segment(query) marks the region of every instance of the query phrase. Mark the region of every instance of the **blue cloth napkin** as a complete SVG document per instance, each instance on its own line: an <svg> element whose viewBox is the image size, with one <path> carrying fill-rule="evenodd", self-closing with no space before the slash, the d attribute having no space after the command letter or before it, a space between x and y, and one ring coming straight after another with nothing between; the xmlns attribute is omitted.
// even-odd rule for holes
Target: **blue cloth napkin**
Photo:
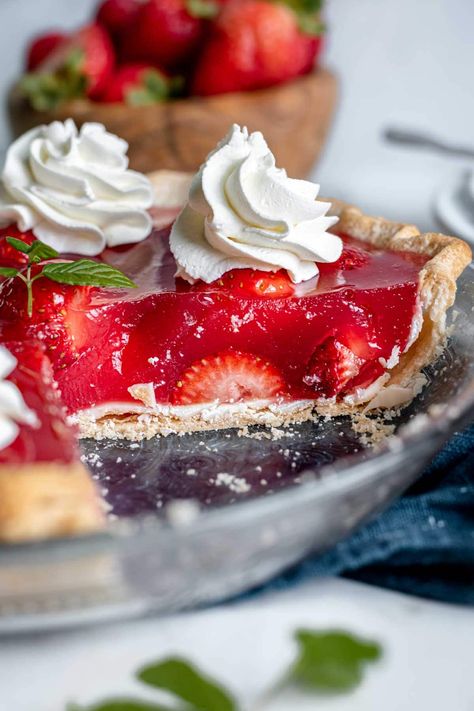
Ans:
<svg viewBox="0 0 474 711"><path fill-rule="evenodd" d="M438 454L419 480L388 510L323 555L310 557L266 585L264 589L280 589L317 575L341 575L369 583L425 597L456 603L474 604L474 424L465 431L456 434Z"/></svg>

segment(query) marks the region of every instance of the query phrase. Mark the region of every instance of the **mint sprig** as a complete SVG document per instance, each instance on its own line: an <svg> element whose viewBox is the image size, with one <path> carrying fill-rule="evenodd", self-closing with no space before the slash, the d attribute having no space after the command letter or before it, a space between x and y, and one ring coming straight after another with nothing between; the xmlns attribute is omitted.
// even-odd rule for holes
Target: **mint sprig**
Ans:
<svg viewBox="0 0 474 711"><path fill-rule="evenodd" d="M298 645L298 655L283 678L263 695L251 709L263 711L269 701L286 688L302 688L306 693L323 694L345 694L361 684L367 663L378 661L382 654L381 645L370 640L360 638L341 630L319 631L299 628L294 634ZM173 695L178 703L173 704L172 708L139 699L117 697L86 707L69 704L66 711L239 711L241 707L225 687L182 658L171 657L144 667L137 672L136 678L150 686Z"/></svg>
<svg viewBox="0 0 474 711"><path fill-rule="evenodd" d="M22 270L8 267L0 267L0 275L9 278L20 278L24 283L27 290L27 312L30 319L33 314L33 285L38 279L46 277L58 283L77 286L93 286L109 288L133 288L137 287L128 277L119 270L107 264L88 259L48 262L47 260L57 259L61 257L57 251L39 240L36 240L30 245L16 238L6 237L8 244L16 250L28 256L28 262ZM45 262L41 270L32 277L32 266Z"/></svg>

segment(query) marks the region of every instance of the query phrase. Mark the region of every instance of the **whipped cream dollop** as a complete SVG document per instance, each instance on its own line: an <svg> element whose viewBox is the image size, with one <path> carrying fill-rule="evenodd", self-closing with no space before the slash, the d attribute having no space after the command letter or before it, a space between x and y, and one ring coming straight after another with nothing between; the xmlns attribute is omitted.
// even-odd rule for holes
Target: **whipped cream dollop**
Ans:
<svg viewBox="0 0 474 711"><path fill-rule="evenodd" d="M15 384L4 379L16 368L17 360L4 346L0 346L0 450L6 447L15 440L19 432L18 423L24 423L33 426L38 425L38 420L36 414L32 410L28 408L21 393Z"/></svg>
<svg viewBox="0 0 474 711"><path fill-rule="evenodd" d="M10 146L1 178L0 193L0 226L6 226L15 221L21 230L32 230L36 237L60 252L70 252L90 256L98 255L105 247L138 242L146 238L152 229L152 222L147 210L153 203L153 191L150 181L144 175L128 169L127 142L108 132L101 123L84 123L79 132L72 118L63 122L55 122L32 129L19 138Z"/></svg>
<svg viewBox="0 0 474 711"><path fill-rule="evenodd" d="M307 181L288 178L285 170L276 168L275 159L260 132L248 134L247 129L234 125L227 136L207 158L192 181L188 201L175 222L171 231L170 246L178 266L177 274L191 283L198 279L210 283L231 269L247 267L269 271L286 270L295 284L318 275L317 262L332 262L338 259L342 250L341 238L327 231L339 218L326 216L331 203L316 201L320 186Z"/></svg>

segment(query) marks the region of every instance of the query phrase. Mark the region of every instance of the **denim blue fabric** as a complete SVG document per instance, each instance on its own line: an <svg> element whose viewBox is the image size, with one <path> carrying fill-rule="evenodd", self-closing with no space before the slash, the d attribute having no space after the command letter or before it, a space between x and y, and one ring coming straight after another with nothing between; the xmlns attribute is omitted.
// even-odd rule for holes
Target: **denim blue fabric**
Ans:
<svg viewBox="0 0 474 711"><path fill-rule="evenodd" d="M456 603L474 604L474 424L462 433L456 433L414 485L389 509L322 556L309 557L296 566L264 586L265 590L280 589L317 575L339 575L420 596Z"/></svg>

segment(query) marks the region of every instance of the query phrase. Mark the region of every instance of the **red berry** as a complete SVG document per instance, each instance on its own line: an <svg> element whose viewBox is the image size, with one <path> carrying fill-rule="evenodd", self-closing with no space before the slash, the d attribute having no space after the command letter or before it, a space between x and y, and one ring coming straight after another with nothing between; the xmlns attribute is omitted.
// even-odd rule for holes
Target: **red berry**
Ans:
<svg viewBox="0 0 474 711"><path fill-rule="evenodd" d="M23 232L18 229L16 225L12 225L0 229L0 266L7 267L20 267L26 264L28 260L27 255L16 249L7 242L7 237L12 237L20 240L29 245L31 245L35 238L31 231Z"/></svg>
<svg viewBox="0 0 474 711"><path fill-rule="evenodd" d="M210 284L199 281L194 284L191 289L195 291L199 291L212 289L229 291L233 294L241 296L269 298L283 298L293 295L294 291L294 285L285 271L270 272L244 268L246 269L235 269L225 273L223 276ZM190 287L184 284L178 284L178 288L188 291Z"/></svg>
<svg viewBox="0 0 474 711"><path fill-rule="evenodd" d="M28 71L33 71L66 39L66 35L56 31L36 37L31 43L27 51L27 56L26 65Z"/></svg>
<svg viewBox="0 0 474 711"><path fill-rule="evenodd" d="M222 403L229 403L247 400L272 398L284 391L285 383L278 369L254 355L230 350L197 361L188 368L181 376L171 397L173 404L180 405L188 405L198 403L209 402L217 400Z"/></svg>
<svg viewBox="0 0 474 711"><path fill-rule="evenodd" d="M141 4L140 0L104 0L100 5L96 17L97 22L103 25L114 38L120 37L130 26L137 14Z"/></svg>
<svg viewBox="0 0 474 711"><path fill-rule="evenodd" d="M348 247L344 247L343 251L340 258L334 265L339 269L347 271L360 267L367 263L369 258L367 253L356 248Z"/></svg>
<svg viewBox="0 0 474 711"><path fill-rule="evenodd" d="M311 68L317 48L316 38L300 31L295 13L287 6L262 0L244 0L226 4L216 22L213 34L204 48L196 68L192 89L195 94L208 95L234 91L252 90L277 84L308 72Z"/></svg>
<svg viewBox="0 0 474 711"><path fill-rule="evenodd" d="M149 62L172 68L185 62L196 49L201 38L204 26L203 20L190 14L185 0L149 0L140 7L134 22L124 36L121 49L123 58L128 60Z"/></svg>
<svg viewBox="0 0 474 711"><path fill-rule="evenodd" d="M324 397L330 398L342 392L346 384L353 378L357 376L364 361L349 348L332 336L322 342L315 350L308 365L307 372L303 379L306 384L314 388L317 394Z"/></svg>
<svg viewBox="0 0 474 711"><path fill-rule="evenodd" d="M110 37L101 25L94 23L82 28L72 35L47 57L40 67L41 75L54 76L57 81L57 91L59 95L54 99L72 98L76 96L85 95L92 99L98 99L105 89L112 73L115 61L115 53Z"/></svg>
<svg viewBox="0 0 474 711"><path fill-rule="evenodd" d="M133 105L146 105L165 100L170 94L170 81L168 76L161 70L153 66L143 63L137 63L120 66L109 80L107 88L101 98L102 102L123 102Z"/></svg>

